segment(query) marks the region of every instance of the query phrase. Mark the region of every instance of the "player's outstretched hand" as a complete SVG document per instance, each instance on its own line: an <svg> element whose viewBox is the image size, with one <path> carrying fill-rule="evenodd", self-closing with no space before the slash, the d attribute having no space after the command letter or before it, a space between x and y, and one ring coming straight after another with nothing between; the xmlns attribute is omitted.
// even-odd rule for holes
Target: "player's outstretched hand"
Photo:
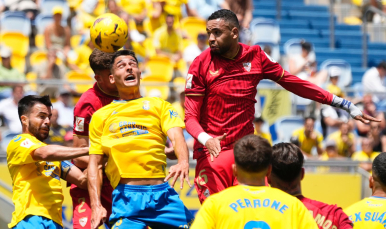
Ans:
<svg viewBox="0 0 386 229"><path fill-rule="evenodd" d="M371 122L369 121L380 122L382 121L379 119L377 119L369 115L362 113L362 116L360 115L355 116L354 120L355 119L361 121L361 122L367 124Z"/></svg>
<svg viewBox="0 0 386 229"><path fill-rule="evenodd" d="M100 226L105 222L106 222L107 216L107 212L105 208L101 206L93 208L92 209L91 226L92 229L96 229Z"/></svg>
<svg viewBox="0 0 386 229"><path fill-rule="evenodd" d="M185 179L189 187L192 187L190 183L189 176L189 164L187 161L183 161L178 163L177 164L170 167L168 176L166 177L164 181L166 182L167 181L172 177L173 177L173 181L172 181L171 185L173 188L178 178L180 178L180 189L184 188L183 187L184 181Z"/></svg>
<svg viewBox="0 0 386 229"><path fill-rule="evenodd" d="M211 138L206 141L205 145L209 152L211 157L211 161L213 162L215 156L216 158L218 157L220 152L221 152L221 147L220 142L226 138L227 134L225 132L222 136L214 137L216 138Z"/></svg>

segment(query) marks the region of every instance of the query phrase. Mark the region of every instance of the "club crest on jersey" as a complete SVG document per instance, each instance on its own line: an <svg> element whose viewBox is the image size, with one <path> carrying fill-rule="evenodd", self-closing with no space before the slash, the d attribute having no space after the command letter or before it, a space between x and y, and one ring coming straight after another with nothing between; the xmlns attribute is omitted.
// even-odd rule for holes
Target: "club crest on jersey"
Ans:
<svg viewBox="0 0 386 229"><path fill-rule="evenodd" d="M251 68L251 62L245 62L247 63L243 63L243 66L246 71L250 72Z"/></svg>
<svg viewBox="0 0 386 229"><path fill-rule="evenodd" d="M85 227L86 223L87 225L88 218L87 217L83 217L79 219L79 224L83 227Z"/></svg>
<svg viewBox="0 0 386 229"><path fill-rule="evenodd" d="M143 109L145 110L149 110L150 108L150 102L146 100L144 101L143 102Z"/></svg>

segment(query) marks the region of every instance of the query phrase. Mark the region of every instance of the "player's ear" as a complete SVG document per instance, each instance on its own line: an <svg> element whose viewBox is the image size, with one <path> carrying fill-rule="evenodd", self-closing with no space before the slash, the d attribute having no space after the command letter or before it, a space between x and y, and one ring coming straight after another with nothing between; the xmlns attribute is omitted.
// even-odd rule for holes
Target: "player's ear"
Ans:
<svg viewBox="0 0 386 229"><path fill-rule="evenodd" d="M271 175L272 169L272 165L269 165L267 169L266 177L270 177Z"/></svg>
<svg viewBox="0 0 386 229"><path fill-rule="evenodd" d="M301 170L301 179L299 180L303 180L305 173L305 171L303 167Z"/></svg>
<svg viewBox="0 0 386 229"><path fill-rule="evenodd" d="M109 76L109 80L111 84L114 84L115 82L114 76L111 74Z"/></svg>
<svg viewBox="0 0 386 229"><path fill-rule="evenodd" d="M28 117L26 115L22 115L21 117L21 121L23 125L28 126Z"/></svg>
<svg viewBox="0 0 386 229"><path fill-rule="evenodd" d="M233 27L232 31L231 29L231 34L233 39L238 39L239 37L239 29L237 27Z"/></svg>
<svg viewBox="0 0 386 229"><path fill-rule="evenodd" d="M234 176L237 177L237 169L236 164L232 164L232 171Z"/></svg>
<svg viewBox="0 0 386 229"><path fill-rule="evenodd" d="M369 179L369 188L372 189L373 189L374 185L374 180L373 176L370 176Z"/></svg>

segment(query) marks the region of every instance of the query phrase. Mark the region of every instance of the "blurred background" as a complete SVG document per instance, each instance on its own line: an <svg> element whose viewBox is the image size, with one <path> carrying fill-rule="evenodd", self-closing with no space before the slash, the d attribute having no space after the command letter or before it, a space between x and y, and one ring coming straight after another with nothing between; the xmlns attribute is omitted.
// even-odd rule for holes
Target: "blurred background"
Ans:
<svg viewBox="0 0 386 229"><path fill-rule="evenodd" d="M89 37L89 29L96 17L107 12L116 14L125 20L130 30L129 38L123 49L133 49L139 60L143 78L142 95L160 97L172 103L184 119L184 94L185 78L190 65L197 55L207 48L206 19L213 12L222 8L230 9L236 13L240 22L240 42L251 45L259 45L288 71L356 104L366 113L383 120L379 123L364 124L353 120L346 112L295 96L271 81L262 80L258 86L258 92L256 96L255 133L267 139L273 144L280 142L293 142L301 148L307 159L305 167L308 173L304 182L304 191L306 196L345 207L370 194L368 187L368 178L371 171L371 163L375 156L386 151L386 83L386 0L373 0L107 0L0 0L0 207L5 210L0 212L0 228L5 228L12 211L12 183L6 165L6 147L13 137L22 132L17 112L17 103L24 95L37 94L49 94L54 104L51 133L47 141L51 144L72 145L73 108L81 95L92 86L95 81L88 59L94 47ZM184 189L179 194L191 211L195 211L200 207L195 189ZM64 222L66 228L71 228L71 201L65 187ZM193 138L185 132L188 147L192 150ZM191 165L193 177L195 161L191 160ZM335 192L329 192L332 186Z"/></svg>

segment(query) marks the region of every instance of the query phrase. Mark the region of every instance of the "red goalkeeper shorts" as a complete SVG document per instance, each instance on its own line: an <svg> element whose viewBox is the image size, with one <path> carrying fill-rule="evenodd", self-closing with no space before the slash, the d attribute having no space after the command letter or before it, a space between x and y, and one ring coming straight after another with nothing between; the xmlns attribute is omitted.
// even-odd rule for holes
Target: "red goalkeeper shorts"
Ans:
<svg viewBox="0 0 386 229"><path fill-rule="evenodd" d="M198 196L201 203L210 195L221 191L231 186L237 185L238 183L237 179L233 174L232 168L232 164L234 164L234 158L233 149L221 151L217 158L214 157L213 163L210 158L210 154L206 153L204 150L201 152L195 152L195 158L197 159L197 163L195 173L195 179L194 181Z"/></svg>
<svg viewBox="0 0 386 229"><path fill-rule="evenodd" d="M91 228L91 212L92 214L91 208L90 199L88 191L77 187L76 185L72 184L70 190L70 194L72 198L73 206L73 229L87 229ZM112 195L113 189L110 184L110 182L104 173L103 179L103 183L101 193L101 200L102 206L106 209L107 213L107 223L111 214L112 208Z"/></svg>

